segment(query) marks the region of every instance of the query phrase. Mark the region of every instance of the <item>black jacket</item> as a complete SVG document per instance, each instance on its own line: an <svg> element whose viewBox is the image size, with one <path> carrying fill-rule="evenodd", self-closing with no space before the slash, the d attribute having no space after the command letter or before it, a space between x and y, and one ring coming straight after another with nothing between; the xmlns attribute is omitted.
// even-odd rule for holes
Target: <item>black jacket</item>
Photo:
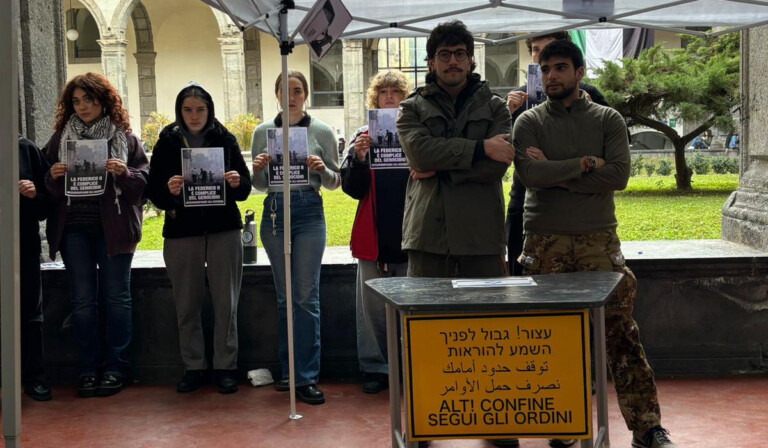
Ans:
<svg viewBox="0 0 768 448"><path fill-rule="evenodd" d="M402 225L404 212L406 188L409 176L409 169L384 169L375 171L374 179L376 196L375 198L376 208L374 212L378 242L378 257L377 261L385 263L407 263L407 254L401 249L402 233ZM356 141L360 134L367 130L367 126L358 130L350 145L347 156L341 167L342 189L346 194L359 201L365 197L371 187L370 152L366 155L366 160L362 162L358 161L354 150ZM360 213L360 202L356 213Z"/></svg>
<svg viewBox="0 0 768 448"><path fill-rule="evenodd" d="M19 136L19 180L31 180L35 185L36 197L32 199L20 195L20 237L21 251L34 251L36 255L40 254L39 222L47 218L50 207L49 199L45 185L44 176L50 167L40 150L32 141Z"/></svg>
<svg viewBox="0 0 768 448"><path fill-rule="evenodd" d="M240 175L240 185L233 189L226 183L226 204L222 206L184 207L182 196L172 196L166 183L173 175L182 175L181 156L181 148L186 147L180 126L175 123L165 127L161 132L152 153L148 183L146 191L147 196L157 207L166 211L163 232L163 238L179 238L197 236L242 228L241 214L235 202L247 199L251 191L250 175L235 137L218 121L214 121L212 125L204 134L205 142L204 147L224 147L225 172L236 170Z"/></svg>

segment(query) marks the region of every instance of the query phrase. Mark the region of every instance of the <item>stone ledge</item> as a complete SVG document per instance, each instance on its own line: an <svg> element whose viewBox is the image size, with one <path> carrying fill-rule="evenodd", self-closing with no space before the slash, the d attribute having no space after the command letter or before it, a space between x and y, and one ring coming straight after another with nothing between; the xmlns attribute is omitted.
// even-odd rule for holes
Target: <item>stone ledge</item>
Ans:
<svg viewBox="0 0 768 448"><path fill-rule="evenodd" d="M722 240L699 240L695 241L633 241L622 244L628 264L638 278L638 292L633 314L641 330L641 337L650 363L659 375L755 373L768 371L768 281L768 253ZM175 307L161 251L137 252L132 273L132 285L134 338L129 351L135 379L168 382L176 380L183 370L179 354ZM328 379L354 378L357 374L355 315L355 263L347 247L328 247L325 253L321 275L322 375ZM273 281L266 254L260 249L257 264L245 266L238 312L240 352L239 365L242 372L265 366L277 372L277 314ZM76 356L72 331L67 317L70 311L66 273L60 266L43 271L46 361L51 378L57 381L74 381ZM203 310L203 324L210 355L212 311L207 301Z"/></svg>
<svg viewBox="0 0 768 448"><path fill-rule="evenodd" d="M761 250L722 240L678 240L674 241L622 241L622 250L628 263L633 265L637 262L666 262L678 260L705 262L721 262L725 260L730 260L742 262L746 259L761 260L768 264L768 251ZM322 261L323 265L340 265L345 266L356 265L356 261L347 246L332 246L326 248ZM165 267L161 249L152 251L136 251L132 265L132 269L152 269ZM264 249L258 248L257 263L253 265L245 265L246 270L261 266L269 266L268 258ZM46 265L45 269L63 269L63 265L59 263Z"/></svg>

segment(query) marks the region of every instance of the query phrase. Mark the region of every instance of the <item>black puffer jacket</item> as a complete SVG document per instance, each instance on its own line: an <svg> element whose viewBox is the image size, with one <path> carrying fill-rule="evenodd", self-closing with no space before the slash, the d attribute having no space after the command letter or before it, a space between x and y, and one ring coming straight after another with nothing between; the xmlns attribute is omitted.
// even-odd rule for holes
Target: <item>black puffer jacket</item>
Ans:
<svg viewBox="0 0 768 448"><path fill-rule="evenodd" d="M163 232L163 238L182 238L220 232L242 228L242 218L236 202L247 199L251 191L250 175L235 137L215 119L204 135L205 143L202 147L224 147L225 172L236 170L240 175L240 185L233 189L226 183L226 206L184 207L182 196L172 196L166 184L173 175L182 175L181 148L186 147L180 126L174 123L162 130L152 153L148 186L146 192L149 199L158 207L166 211Z"/></svg>

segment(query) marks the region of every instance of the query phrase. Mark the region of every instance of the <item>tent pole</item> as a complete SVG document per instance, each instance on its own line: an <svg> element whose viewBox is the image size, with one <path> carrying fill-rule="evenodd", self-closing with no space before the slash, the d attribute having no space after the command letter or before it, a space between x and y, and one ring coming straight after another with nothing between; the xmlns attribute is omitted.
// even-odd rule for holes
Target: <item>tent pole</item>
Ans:
<svg viewBox="0 0 768 448"><path fill-rule="evenodd" d="M290 419L296 420L303 417L296 413L294 346L292 286L291 251L290 163L289 150L289 97L288 64L287 58L293 48L288 39L287 8L282 8L279 14L279 30L281 46L282 80L281 92L282 100L282 118L283 140L282 144L283 160L283 204L284 242L285 272L285 287L287 322L288 361L289 367L290 406Z"/></svg>
<svg viewBox="0 0 768 448"><path fill-rule="evenodd" d="M17 22L19 15L19 0L0 0L0 15L2 23L0 27L0 60L6 61L0 74L0 135L0 178L3 184L0 195L0 330L2 357L2 430L6 448L20 447L21 405L20 393L21 387L20 379L19 282L19 212L18 175L19 160L18 141L18 49Z"/></svg>

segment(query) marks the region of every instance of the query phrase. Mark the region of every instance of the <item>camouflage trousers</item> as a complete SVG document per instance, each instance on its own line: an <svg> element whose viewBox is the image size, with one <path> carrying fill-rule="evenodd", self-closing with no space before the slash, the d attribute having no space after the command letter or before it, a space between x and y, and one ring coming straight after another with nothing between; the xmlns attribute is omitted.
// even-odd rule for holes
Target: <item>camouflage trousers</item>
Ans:
<svg viewBox="0 0 768 448"><path fill-rule="evenodd" d="M605 314L607 365L615 386L621 411L628 428L632 430L645 431L660 424L660 412L654 374L649 365L639 338L639 329L632 317L633 303L636 295L637 281L631 270L626 267L616 232L612 230L598 233L575 235L537 234L526 235L522 254L519 259L524 268L523 275L562 273L578 271L611 271L623 273L623 278L616 291L606 303Z"/></svg>

